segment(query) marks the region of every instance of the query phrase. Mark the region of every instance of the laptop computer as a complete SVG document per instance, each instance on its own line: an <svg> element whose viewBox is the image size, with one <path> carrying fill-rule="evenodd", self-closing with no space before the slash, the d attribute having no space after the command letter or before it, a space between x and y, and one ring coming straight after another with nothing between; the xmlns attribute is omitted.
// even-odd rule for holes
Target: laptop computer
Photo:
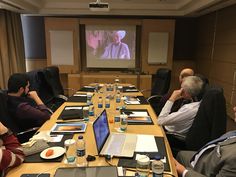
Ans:
<svg viewBox="0 0 236 177"><path fill-rule="evenodd" d="M137 135L135 134L130 134L120 133L110 132L109 127L106 110L104 109L103 111L98 117L93 124L93 128L97 149L99 155L109 155L119 157L133 157L136 146L137 140Z"/></svg>

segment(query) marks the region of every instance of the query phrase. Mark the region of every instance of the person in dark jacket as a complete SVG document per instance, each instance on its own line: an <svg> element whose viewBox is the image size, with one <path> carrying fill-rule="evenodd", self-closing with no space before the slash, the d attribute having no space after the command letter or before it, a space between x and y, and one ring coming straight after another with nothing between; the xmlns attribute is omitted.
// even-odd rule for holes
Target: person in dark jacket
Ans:
<svg viewBox="0 0 236 177"><path fill-rule="evenodd" d="M180 151L177 156L177 160L175 160L176 169L180 177L236 177L236 162L235 164L236 158L236 130L233 131L229 132L214 140L209 142L201 148L198 152L192 151ZM236 117L236 107L234 107L235 119Z"/></svg>
<svg viewBox="0 0 236 177"><path fill-rule="evenodd" d="M8 98L7 102L8 110L13 119L15 119L15 120L20 128L20 131L24 131L30 128L42 126L41 125L50 118L51 114L47 108L39 97L36 91L29 91L29 87L30 85L29 80L26 74L22 73L17 73L12 75L11 75L8 81Z"/></svg>

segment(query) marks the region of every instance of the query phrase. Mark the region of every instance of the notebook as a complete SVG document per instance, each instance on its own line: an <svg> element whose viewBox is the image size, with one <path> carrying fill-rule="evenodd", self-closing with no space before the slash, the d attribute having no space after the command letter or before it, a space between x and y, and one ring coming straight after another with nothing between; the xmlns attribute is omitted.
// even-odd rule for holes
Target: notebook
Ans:
<svg viewBox="0 0 236 177"><path fill-rule="evenodd" d="M130 134L118 133L110 132L108 122L106 110L104 109L103 111L98 117L93 124L93 128L97 149L99 155L109 155L119 157L133 157L136 146L137 140L137 135L135 134Z"/></svg>
<svg viewBox="0 0 236 177"><path fill-rule="evenodd" d="M64 120L79 119L83 119L83 107L85 106L66 106L61 113L58 118L60 121L60 119Z"/></svg>

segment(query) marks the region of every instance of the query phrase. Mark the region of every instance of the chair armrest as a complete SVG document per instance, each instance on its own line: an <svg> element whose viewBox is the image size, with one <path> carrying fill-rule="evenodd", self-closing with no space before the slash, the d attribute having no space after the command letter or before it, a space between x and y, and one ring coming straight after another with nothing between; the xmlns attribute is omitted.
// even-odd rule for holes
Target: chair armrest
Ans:
<svg viewBox="0 0 236 177"><path fill-rule="evenodd" d="M52 114L55 113L49 108L47 108L48 112Z"/></svg>
<svg viewBox="0 0 236 177"><path fill-rule="evenodd" d="M73 91L74 94L77 90L78 89L71 88L64 88L64 90L69 90Z"/></svg>
<svg viewBox="0 0 236 177"><path fill-rule="evenodd" d="M177 133L166 132L166 136L167 138L172 151L173 156L176 157L179 151L184 150L186 150L185 136L181 135Z"/></svg>
<svg viewBox="0 0 236 177"><path fill-rule="evenodd" d="M69 100L67 99L69 98L64 95L57 95L57 98L60 98L64 100L65 101Z"/></svg>
<svg viewBox="0 0 236 177"><path fill-rule="evenodd" d="M26 142L38 131L40 127L33 127L35 128L31 128L27 130L20 132L19 131L16 135L20 143L22 143Z"/></svg>
<svg viewBox="0 0 236 177"><path fill-rule="evenodd" d="M185 142L185 140L186 136L183 135L178 133L172 132L166 132L166 136L172 136L179 140L183 142Z"/></svg>
<svg viewBox="0 0 236 177"><path fill-rule="evenodd" d="M151 95L148 99L147 97L147 100L150 104L152 101L161 101L159 100L163 97L160 95L154 95L152 97Z"/></svg>
<svg viewBox="0 0 236 177"><path fill-rule="evenodd" d="M144 89L139 91L143 93L144 92L151 92L151 89Z"/></svg>

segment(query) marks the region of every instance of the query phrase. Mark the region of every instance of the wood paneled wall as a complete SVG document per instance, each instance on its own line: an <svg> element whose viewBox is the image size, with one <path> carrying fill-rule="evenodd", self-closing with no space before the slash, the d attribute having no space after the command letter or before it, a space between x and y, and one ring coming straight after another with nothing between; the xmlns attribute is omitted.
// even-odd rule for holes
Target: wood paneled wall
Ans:
<svg viewBox="0 0 236 177"><path fill-rule="evenodd" d="M236 5L229 7L207 15L203 16L198 19L197 40L196 55L196 62L197 70L201 73L206 75L209 79L211 84L219 85L224 88L224 93L227 103L227 112L229 116L233 118L232 108L236 103L235 87L236 81L236 32Z"/></svg>

